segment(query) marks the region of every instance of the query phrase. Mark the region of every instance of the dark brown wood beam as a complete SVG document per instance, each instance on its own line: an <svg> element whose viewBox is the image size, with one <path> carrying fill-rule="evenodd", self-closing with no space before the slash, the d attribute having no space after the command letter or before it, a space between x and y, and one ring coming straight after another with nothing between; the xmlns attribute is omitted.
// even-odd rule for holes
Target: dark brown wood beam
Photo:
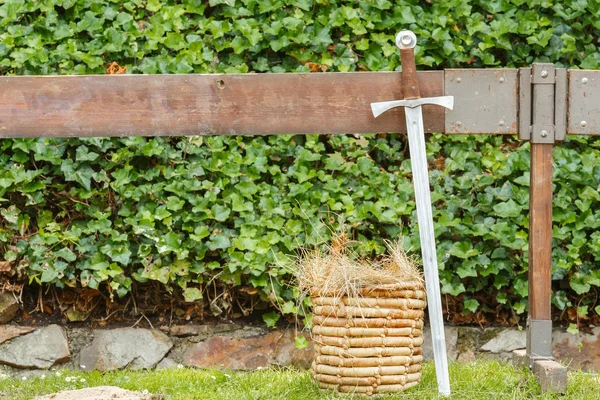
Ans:
<svg viewBox="0 0 600 400"><path fill-rule="evenodd" d="M403 109L398 108L375 119L371 114L370 103L403 98L400 72L365 72L351 73L209 75L116 75L94 76L34 76L0 77L0 137L148 136L209 135L249 135L294 133L305 134L317 133L324 134L405 132ZM418 77L423 97L443 95L444 71L419 72ZM444 112L440 107L426 107L424 111L425 129L429 132L444 132Z"/></svg>
<svg viewBox="0 0 600 400"><path fill-rule="evenodd" d="M530 202L530 226L528 282L529 286L529 315L532 320L551 320L551 283L552 223L552 166L553 144L547 144L531 143Z"/></svg>

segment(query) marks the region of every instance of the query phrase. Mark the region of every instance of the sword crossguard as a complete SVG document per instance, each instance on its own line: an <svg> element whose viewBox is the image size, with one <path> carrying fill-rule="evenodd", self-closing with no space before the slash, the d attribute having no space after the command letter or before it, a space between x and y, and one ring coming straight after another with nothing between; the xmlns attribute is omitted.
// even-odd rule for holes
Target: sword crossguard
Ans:
<svg viewBox="0 0 600 400"><path fill-rule="evenodd" d="M441 106L451 110L453 109L454 101L454 96L441 96L439 97L423 98L403 100L398 100L381 102L371 103L372 112L375 118L387 111L393 108L400 107L405 107L414 108L420 106L429 104Z"/></svg>

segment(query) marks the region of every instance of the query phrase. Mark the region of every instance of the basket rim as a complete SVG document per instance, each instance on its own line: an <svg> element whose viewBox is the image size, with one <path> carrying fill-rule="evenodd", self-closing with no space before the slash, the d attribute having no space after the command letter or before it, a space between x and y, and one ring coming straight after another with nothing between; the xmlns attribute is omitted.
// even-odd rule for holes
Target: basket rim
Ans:
<svg viewBox="0 0 600 400"><path fill-rule="evenodd" d="M414 280L414 281L401 282L390 284L374 284L357 288L357 294L363 295L375 292L385 292L405 290L421 291L425 291L425 286L423 282ZM311 290L310 293L311 297L348 297L348 294L341 290Z"/></svg>

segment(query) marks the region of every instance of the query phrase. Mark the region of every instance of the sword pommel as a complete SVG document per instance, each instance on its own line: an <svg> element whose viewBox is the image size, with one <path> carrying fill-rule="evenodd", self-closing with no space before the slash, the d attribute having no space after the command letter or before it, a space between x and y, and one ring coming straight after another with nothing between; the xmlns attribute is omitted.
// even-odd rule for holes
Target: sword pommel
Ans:
<svg viewBox="0 0 600 400"><path fill-rule="evenodd" d="M402 71L402 82L404 95L404 99L415 99L420 98L420 93L418 85L416 68L416 64L414 56L414 48L416 45L416 36L412 31L404 30L399 33L396 37L396 45L400 48Z"/></svg>

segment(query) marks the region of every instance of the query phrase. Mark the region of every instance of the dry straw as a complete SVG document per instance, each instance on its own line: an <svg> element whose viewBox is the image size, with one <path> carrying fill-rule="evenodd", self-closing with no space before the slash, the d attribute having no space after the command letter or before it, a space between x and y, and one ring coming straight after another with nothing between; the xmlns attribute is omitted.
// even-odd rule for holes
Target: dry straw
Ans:
<svg viewBox="0 0 600 400"><path fill-rule="evenodd" d="M347 247L348 241L346 235L337 235L328 251L307 251L298 258L297 275L300 289L313 300L313 325L312 330L315 352L311 372L322 388L367 395L379 393L401 391L417 384L421 378L423 320L426 301L422 276L413 260L406 256L399 244L388 243L388 254L375 260L362 259L348 255Z"/></svg>

